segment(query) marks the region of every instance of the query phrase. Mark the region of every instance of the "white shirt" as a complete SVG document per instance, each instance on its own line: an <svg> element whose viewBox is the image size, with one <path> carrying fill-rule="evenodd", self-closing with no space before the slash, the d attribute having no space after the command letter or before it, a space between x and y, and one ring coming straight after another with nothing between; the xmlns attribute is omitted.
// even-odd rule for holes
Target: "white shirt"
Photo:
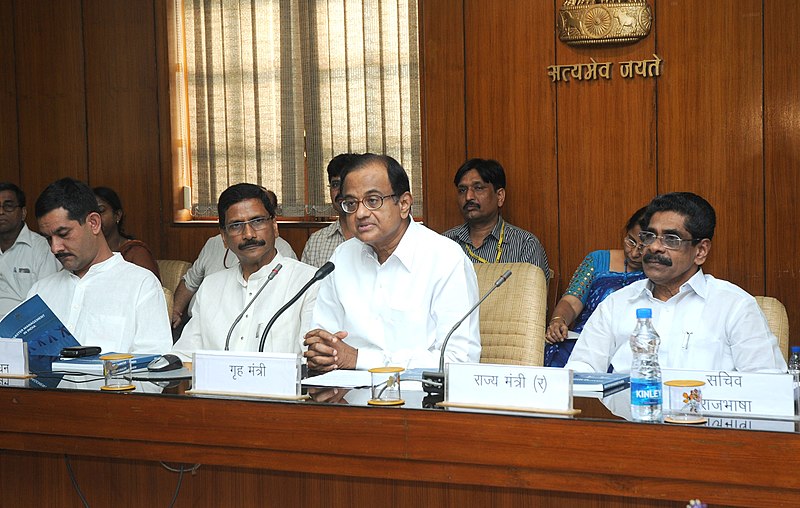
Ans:
<svg viewBox="0 0 800 508"><path fill-rule="evenodd" d="M606 372L610 363L617 372L629 372L632 361L629 338L636 325L636 308L652 308L652 322L661 339L658 355L661 368L707 370L785 372L787 367L779 348L777 339L770 331L767 321L754 298L734 284L704 274L701 270L682 285L678 293L665 302L653 297L650 279L642 279L611 294L599 305L586 324L565 368L581 371Z"/></svg>
<svg viewBox="0 0 800 508"><path fill-rule="evenodd" d="M208 239L197 258L183 278L186 286L190 291L196 292L206 276L225 269L234 267L239 265L238 259L232 252L228 252L220 234ZM296 260L297 258L290 245L280 237L276 237L275 242L275 248L284 257Z"/></svg>
<svg viewBox="0 0 800 508"><path fill-rule="evenodd" d="M3 316L27 298L28 292L36 281L53 274L61 269L61 264L53 255L47 242L41 235L33 232L24 224L14 243L9 249L4 252L0 251L0 316Z"/></svg>
<svg viewBox="0 0 800 508"><path fill-rule="evenodd" d="M347 331L346 343L358 349L357 368L362 369L388 365L410 368L438 368L441 344L448 332L478 299L477 279L472 265L458 244L412 221L393 254L381 266L373 249L355 238L346 241L337 248L331 259L337 269L321 283L311 328L320 328L330 332ZM479 362L480 355L479 316L475 311L455 332L446 346L445 362Z"/></svg>
<svg viewBox="0 0 800 508"><path fill-rule="evenodd" d="M190 362L192 353L198 350L224 350L227 336L232 324L248 303L263 285L269 275L277 264L283 264L282 268L261 293L233 330L229 345L231 351L258 351L261 335L266 325L277 311L286 303L314 276L316 269L301 262L283 257L279 252L272 261L253 274L245 282L239 265L235 268L214 273L207 277L197 292L192 308L192 316L172 350L184 360ZM303 336L308 329L319 285L315 284L277 319L267 337L264 352L303 353Z"/></svg>
<svg viewBox="0 0 800 508"><path fill-rule="evenodd" d="M166 353L172 345L171 331L164 294L159 281L152 272L124 260L118 252L107 260L93 265L81 279L68 270L63 270L35 283L27 296L38 294L82 345L101 347L104 353Z"/></svg>

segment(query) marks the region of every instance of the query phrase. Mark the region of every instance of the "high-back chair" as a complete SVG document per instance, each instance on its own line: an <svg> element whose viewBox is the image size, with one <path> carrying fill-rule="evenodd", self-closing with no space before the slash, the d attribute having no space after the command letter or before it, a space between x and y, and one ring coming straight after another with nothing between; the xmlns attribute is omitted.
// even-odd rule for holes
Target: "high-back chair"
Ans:
<svg viewBox="0 0 800 508"><path fill-rule="evenodd" d="M785 359L788 360L789 344L789 325L787 312L784 305L780 301L775 298L766 296L755 296L756 301L765 315L771 331L778 339L780 349Z"/></svg>
<svg viewBox="0 0 800 508"><path fill-rule="evenodd" d="M543 360L547 288L547 283L543 271L537 266L527 263L486 263L474 265L478 280L479 292L481 297L507 269L512 271L512 276L487 299L480 307L481 363L489 363L542 366Z"/></svg>
<svg viewBox="0 0 800 508"><path fill-rule="evenodd" d="M164 290L168 313L171 318L174 301L174 294L183 276L191 266L191 263L180 260L156 260L160 273L162 286Z"/></svg>
<svg viewBox="0 0 800 508"><path fill-rule="evenodd" d="M191 263L180 260L156 260L160 272L162 285L174 293L181 279L191 266Z"/></svg>

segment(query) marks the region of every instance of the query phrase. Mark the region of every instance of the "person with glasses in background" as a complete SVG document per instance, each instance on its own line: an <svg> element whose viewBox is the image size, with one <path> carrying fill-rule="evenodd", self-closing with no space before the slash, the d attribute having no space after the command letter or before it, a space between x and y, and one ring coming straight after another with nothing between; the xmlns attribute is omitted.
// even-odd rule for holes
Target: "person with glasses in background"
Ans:
<svg viewBox="0 0 800 508"><path fill-rule="evenodd" d="M36 281L55 273L62 267L51 252L46 240L40 235L30 230L25 223L26 213L26 201L25 194L17 185L7 182L0 182L0 318L26 299L30 289Z"/></svg>
<svg viewBox="0 0 800 508"><path fill-rule="evenodd" d="M584 372L630 371L632 357L629 340L636 323L635 311L639 308L651 308L654 327L660 336L659 361L661 368L724 371L737 370L742 371L785 372L787 368L776 338L771 332L765 317L754 298L736 285L704 273L702 267L710 252L716 221L715 210L704 198L690 192L675 192L655 197L648 205L641 222L642 230L639 237L644 246L643 263L645 278L615 292L605 299L588 320L565 367Z"/></svg>
<svg viewBox="0 0 800 508"><path fill-rule="evenodd" d="M446 231L443 235L457 242L473 263L521 262L534 264L542 269L547 280L550 276L550 270L546 253L539 239L534 235L505 221L500 213L506 197L506 176L503 168L497 160L473 158L465 162L456 172L454 181L457 191L457 202L466 223Z"/></svg>
<svg viewBox="0 0 800 508"><path fill-rule="evenodd" d="M647 207L642 207L629 218L624 228L623 249L597 250L586 256L575 272L566 291L555 307L545 335L547 343L545 350L544 367L563 367L571 354L578 336L583 329L588 319L600 303L613 292L645 277L642 267L643 244L638 240L641 229L639 223Z"/></svg>
<svg viewBox="0 0 800 508"><path fill-rule="evenodd" d="M283 255L275 247L278 233L274 206L264 188L252 184L242 183L231 186L221 193L218 203L219 225L224 244L236 257L235 267L208 275L198 289L191 310L191 315L172 351L184 361L191 361L192 353L198 350L258 351L263 331L273 315L301 289L315 275L315 268ZM301 298L277 319L266 338L264 352L302 353L303 333L308 329L318 288L315 284Z"/></svg>
<svg viewBox="0 0 800 508"><path fill-rule="evenodd" d="M188 317L187 312L190 308L190 302L203 281L207 276L218 271L234 267L238 264L238 259L225 246L221 234L217 234L206 241L197 258L178 284L173 297L173 309L170 323L178 336ZM275 239L275 247L285 257L296 260L296 255L289 243L278 235ZM278 209L278 200L276 195L272 190L265 190L274 209Z"/></svg>
<svg viewBox="0 0 800 508"><path fill-rule="evenodd" d="M413 200L406 171L396 160L388 156L369 153L360 156L342 172L341 208L347 215L347 224L355 236L338 247L331 258L336 270L321 283L310 331L305 335L306 355L309 369L319 371L338 369L366 369L388 365L409 368L438 367L442 343L448 332L478 299L478 286L474 268L457 244L412 220L411 211ZM468 317L452 335L445 353L446 362L478 362L480 357L479 319L477 311Z"/></svg>
<svg viewBox="0 0 800 508"><path fill-rule="evenodd" d="M335 249L342 243L353 236L347 226L346 215L342 210L337 200L339 194L341 181L341 171L356 158L356 154L344 153L336 156L330 161L327 167L327 175L329 183L329 190L332 207L338 217L338 219L325 228L315 232L308 238L301 257L302 262L313 266L320 267L329 260Z"/></svg>

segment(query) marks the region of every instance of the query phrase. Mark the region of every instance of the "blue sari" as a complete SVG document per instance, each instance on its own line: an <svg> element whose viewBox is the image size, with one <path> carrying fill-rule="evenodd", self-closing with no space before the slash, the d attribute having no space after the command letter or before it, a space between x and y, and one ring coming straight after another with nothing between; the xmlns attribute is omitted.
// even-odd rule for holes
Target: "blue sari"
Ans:
<svg viewBox="0 0 800 508"><path fill-rule="evenodd" d="M580 299L584 306L582 311L575 320L572 326L572 332L580 333L591 315L600 303L609 295L619 289L645 277L643 271L627 272L613 272L609 270L610 258L610 250L600 250L593 252L586 256L574 274L564 295L570 295ZM563 367L569 358L577 339L568 339L563 342L554 344L547 344L545 349L544 366L553 367Z"/></svg>

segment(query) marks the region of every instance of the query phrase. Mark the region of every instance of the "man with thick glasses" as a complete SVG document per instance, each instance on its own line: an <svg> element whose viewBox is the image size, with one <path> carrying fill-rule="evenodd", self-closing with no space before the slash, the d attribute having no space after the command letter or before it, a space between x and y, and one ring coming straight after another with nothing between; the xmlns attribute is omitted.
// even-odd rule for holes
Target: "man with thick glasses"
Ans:
<svg viewBox="0 0 800 508"><path fill-rule="evenodd" d="M222 192L218 201L219 224L224 245L235 255L237 266L210 274L206 277L196 293L190 319L172 350L185 361L190 360L193 352L201 349L243 351L258 351L262 334L266 325L282 305L289 301L316 272L313 267L282 255L275 247L278 233L274 206L263 187L243 183L234 185ZM266 338L264 352L302 353L303 333L308 329L318 287L313 286L301 298L277 319Z"/></svg>
<svg viewBox="0 0 800 508"><path fill-rule="evenodd" d="M191 300L205 278L212 273L235 266L238 262L237 258L225 246L221 234L217 234L206 241L197 258L178 284L173 299L173 307L171 321L173 328L180 332L181 324L185 324ZM297 260L296 255L288 242L279 236L275 238L275 246L282 256ZM272 190L266 190L267 195L274 208L278 208L278 198Z"/></svg>
<svg viewBox="0 0 800 508"><path fill-rule="evenodd" d="M442 233L447 237L457 242L473 263L502 262L525 262L539 266L548 278L550 272L546 252L536 236L505 221L501 215L501 211L506 195L506 177L503 167L495 160L474 158L465 162L456 172L454 181L457 191L457 202L466 223Z"/></svg>
<svg viewBox="0 0 800 508"><path fill-rule="evenodd" d="M342 211L337 199L340 191L341 179L341 171L356 158L356 154L344 153L336 156L330 161L327 167L327 175L329 183L329 190L332 207L339 219L324 228L314 233L308 238L301 257L303 262L313 266L320 267L329 260L335 249L342 243L353 236L347 227L346 214Z"/></svg>
<svg viewBox="0 0 800 508"><path fill-rule="evenodd" d="M331 260L337 267L331 276L322 281L310 331L305 336L306 352L309 368L320 371L339 369L364 369L388 365L410 368L432 368L438 365L442 342L449 330L478 299L477 281L473 266L455 243L413 221L411 215L412 197L406 172L396 160L385 155L363 154L342 173L341 206L347 217L347 224L356 236L338 247ZM446 362L480 361L479 317L476 311L453 333L445 353Z"/></svg>
<svg viewBox="0 0 800 508"><path fill-rule="evenodd" d="M630 371L632 357L628 339L636 324L635 313L637 308L652 308L654 327L661 337L659 360L662 368L785 372L786 364L778 346L778 342L754 298L736 285L704 273L702 267L709 254L716 221L715 210L705 199L693 193L675 192L656 197L648 206L641 223L640 241L644 244L643 269L647 277L612 294L601 303L588 321L565 367L580 371L606 372L610 365L616 371Z"/></svg>
<svg viewBox="0 0 800 508"><path fill-rule="evenodd" d="M7 182L0 182L0 318L26 299L28 292L36 281L57 272L61 268L60 264L52 254L46 241L42 236L31 231L25 223L26 213L26 203L25 194L17 185Z"/></svg>

